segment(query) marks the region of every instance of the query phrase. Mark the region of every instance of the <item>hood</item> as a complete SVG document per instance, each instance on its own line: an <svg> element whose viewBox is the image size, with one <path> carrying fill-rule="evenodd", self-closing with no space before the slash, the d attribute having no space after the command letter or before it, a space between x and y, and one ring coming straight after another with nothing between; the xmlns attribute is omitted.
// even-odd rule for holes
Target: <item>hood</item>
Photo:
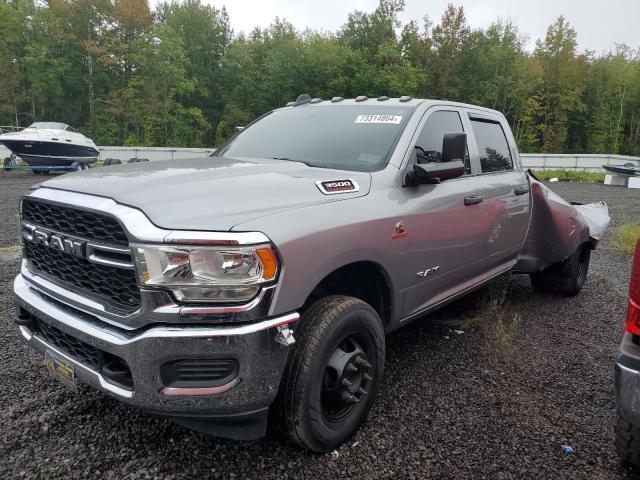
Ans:
<svg viewBox="0 0 640 480"><path fill-rule="evenodd" d="M231 230L233 226L256 218L297 208L328 202L339 201L366 195L370 189L371 177L369 173L344 171L310 167L298 162L271 160L243 160L220 157L145 162L105 167L67 174L45 182L40 186L107 197L119 203L140 209L159 228L222 231ZM328 195L320 191L315 182L335 181L353 179L358 185L360 190Z"/></svg>

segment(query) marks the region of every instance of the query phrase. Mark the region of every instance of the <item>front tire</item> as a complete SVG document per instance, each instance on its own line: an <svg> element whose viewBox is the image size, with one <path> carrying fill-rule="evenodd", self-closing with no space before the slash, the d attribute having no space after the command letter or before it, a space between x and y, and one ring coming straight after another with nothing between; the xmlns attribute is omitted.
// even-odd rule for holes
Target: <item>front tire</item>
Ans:
<svg viewBox="0 0 640 480"><path fill-rule="evenodd" d="M553 265L540 272L531 273L530 276L532 284L536 290L546 292L556 293L565 296L576 296L582 289L586 280L590 261L590 255L591 249L589 243L584 243L579 247L575 253L563 261Z"/></svg>
<svg viewBox="0 0 640 480"><path fill-rule="evenodd" d="M301 320L296 336L296 341L288 358L277 402L281 426L292 441L302 447L319 452L325 452L335 448L352 436L364 421L377 395L384 366L385 346L382 322L373 308L361 300L352 297L335 295L323 298L310 307Z"/></svg>

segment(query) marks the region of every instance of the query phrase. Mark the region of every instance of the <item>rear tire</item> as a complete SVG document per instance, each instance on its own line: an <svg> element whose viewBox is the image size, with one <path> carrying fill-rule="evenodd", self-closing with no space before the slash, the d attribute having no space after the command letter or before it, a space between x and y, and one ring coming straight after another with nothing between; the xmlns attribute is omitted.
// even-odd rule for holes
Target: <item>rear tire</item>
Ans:
<svg viewBox="0 0 640 480"><path fill-rule="evenodd" d="M382 322L373 308L361 300L352 297L335 295L323 298L310 307L301 320L296 334L296 341L289 355L277 401L280 425L290 439L299 446L319 452L332 450L351 437L365 420L377 394L384 366L385 346Z"/></svg>
<svg viewBox="0 0 640 480"><path fill-rule="evenodd" d="M565 296L574 296L579 293L582 289L586 280L590 261L590 255L591 249L589 243L583 243L575 253L563 261L553 265L542 271L530 274L531 282L535 289L539 291L556 293Z"/></svg>
<svg viewBox="0 0 640 480"><path fill-rule="evenodd" d="M640 427L632 424L624 419L618 413L616 428L616 450L622 462L629 464L635 467L640 467Z"/></svg>

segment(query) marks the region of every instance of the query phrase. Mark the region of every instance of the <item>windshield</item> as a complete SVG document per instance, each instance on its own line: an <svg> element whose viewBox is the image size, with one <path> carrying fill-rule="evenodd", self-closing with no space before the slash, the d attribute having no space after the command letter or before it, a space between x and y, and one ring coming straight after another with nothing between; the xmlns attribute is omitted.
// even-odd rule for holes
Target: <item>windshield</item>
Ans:
<svg viewBox="0 0 640 480"><path fill-rule="evenodd" d="M214 155L241 158L269 158L304 162L310 166L332 168L355 171L373 171L379 169L385 164L390 151L413 111L414 107L404 106L370 105L333 105L319 106L308 105L273 111L244 130L217 151Z"/></svg>
<svg viewBox="0 0 640 480"><path fill-rule="evenodd" d="M31 124L28 128L48 129L61 130L74 130L68 125L63 123L55 122L36 122Z"/></svg>

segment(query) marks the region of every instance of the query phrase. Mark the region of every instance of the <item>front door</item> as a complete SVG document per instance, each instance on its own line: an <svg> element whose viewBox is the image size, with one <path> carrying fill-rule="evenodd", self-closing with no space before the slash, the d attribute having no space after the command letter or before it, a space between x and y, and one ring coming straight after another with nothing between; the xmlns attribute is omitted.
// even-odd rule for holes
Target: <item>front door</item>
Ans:
<svg viewBox="0 0 640 480"><path fill-rule="evenodd" d="M476 179L477 161L472 162L467 153L465 161L465 176L441 182L443 183L402 187L402 194L405 200L408 213L407 229L409 242L409 250L404 267L406 271L405 296L403 317L408 318L462 289L483 271L481 248L487 229L485 207L481 200L483 192ZM445 134L465 132L460 110L454 107L434 107L426 112L413 138L412 145L422 161L441 161L443 138Z"/></svg>

